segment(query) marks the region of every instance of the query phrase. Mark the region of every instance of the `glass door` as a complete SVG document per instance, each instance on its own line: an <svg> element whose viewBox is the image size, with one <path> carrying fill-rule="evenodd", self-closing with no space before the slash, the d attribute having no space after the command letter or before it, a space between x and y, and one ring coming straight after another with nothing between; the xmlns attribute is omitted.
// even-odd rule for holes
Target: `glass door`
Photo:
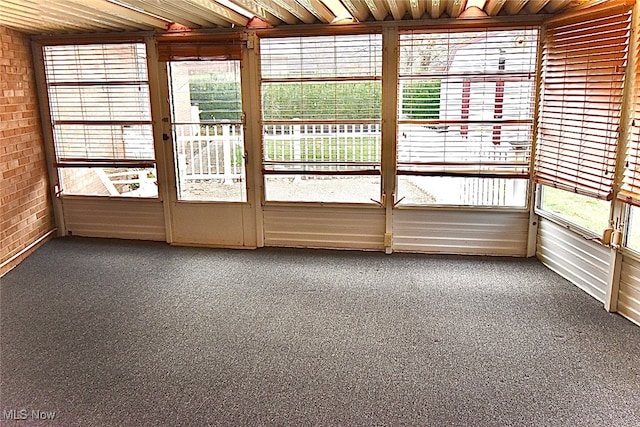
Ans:
<svg viewBox="0 0 640 427"><path fill-rule="evenodd" d="M192 201L247 202L244 140L243 133L240 76L240 60L225 60L223 61L178 61L169 63L169 70L173 145L176 162L177 200Z"/></svg>
<svg viewBox="0 0 640 427"><path fill-rule="evenodd" d="M250 208L247 192L246 165L246 155L244 139L240 60L167 61L171 137L173 152L175 194L171 206L172 235L175 243L229 246L253 246L245 240L245 230L254 227L245 211Z"/></svg>

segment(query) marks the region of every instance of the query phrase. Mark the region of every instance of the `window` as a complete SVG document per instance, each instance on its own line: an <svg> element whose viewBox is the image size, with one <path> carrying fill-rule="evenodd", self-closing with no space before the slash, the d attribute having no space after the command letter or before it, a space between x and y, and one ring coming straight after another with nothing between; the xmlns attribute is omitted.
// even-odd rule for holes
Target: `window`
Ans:
<svg viewBox="0 0 640 427"><path fill-rule="evenodd" d="M157 190L145 45L141 43L45 46L43 53L54 142L56 164L59 172L63 194L157 197Z"/></svg>
<svg viewBox="0 0 640 427"><path fill-rule="evenodd" d="M592 232L596 236L601 236L604 230L609 227L610 202L550 187L541 186L542 194L540 208L545 212L547 216L555 217L561 221L577 226L582 231Z"/></svg>
<svg viewBox="0 0 640 427"><path fill-rule="evenodd" d="M381 124L381 36L377 34L366 35L293 37L261 40L262 105L263 127L263 169L265 176L265 200L370 203L371 199L378 200L380 196Z"/></svg>
<svg viewBox="0 0 640 427"><path fill-rule="evenodd" d="M397 144L398 198L405 204L483 205L496 206L525 206L530 164L537 37L537 30L533 29L493 30L427 33L415 31L401 33L399 43L398 117Z"/></svg>
<svg viewBox="0 0 640 427"><path fill-rule="evenodd" d="M627 232L625 240L625 246L637 252L640 252L640 208L636 206L630 206L628 213Z"/></svg>
<svg viewBox="0 0 640 427"><path fill-rule="evenodd" d="M543 68L538 140L535 164L535 181L546 185L600 199L611 200L615 175L617 143L621 110L623 83L627 58L630 17L630 11L628 6L613 14L608 10L595 13L588 18L575 19L567 21L552 21L548 27L543 48Z"/></svg>

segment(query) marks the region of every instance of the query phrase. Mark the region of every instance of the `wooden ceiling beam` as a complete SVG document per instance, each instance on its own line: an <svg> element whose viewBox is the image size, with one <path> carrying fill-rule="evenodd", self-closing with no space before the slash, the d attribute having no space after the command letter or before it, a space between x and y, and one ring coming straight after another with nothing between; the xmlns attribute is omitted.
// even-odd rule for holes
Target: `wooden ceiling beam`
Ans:
<svg viewBox="0 0 640 427"><path fill-rule="evenodd" d="M184 0L193 4L204 11L208 14L212 14L221 19L233 25L245 27L249 20L249 18L221 4L207 0Z"/></svg>
<svg viewBox="0 0 640 427"><path fill-rule="evenodd" d="M453 18L458 18L458 17L464 10L466 6L467 1L465 0L449 0L447 4L447 11L450 17Z"/></svg>
<svg viewBox="0 0 640 427"><path fill-rule="evenodd" d="M547 11L550 13L555 13L560 11L570 4L572 0L550 0L545 9Z"/></svg>
<svg viewBox="0 0 640 427"><path fill-rule="evenodd" d="M336 16L319 0L297 0L297 2L313 15L320 21L324 23L331 23Z"/></svg>
<svg viewBox="0 0 640 427"><path fill-rule="evenodd" d="M402 20L406 13L407 9L405 2L402 0L386 0L387 5L392 15L395 20Z"/></svg>
<svg viewBox="0 0 640 427"><path fill-rule="evenodd" d="M293 25L299 22L298 18L289 12L287 9L283 8L272 0L256 0L255 3L269 12L285 23L291 25Z"/></svg>
<svg viewBox="0 0 640 427"><path fill-rule="evenodd" d="M365 3L361 0L341 0L342 5L346 8L349 13L360 22L367 21L371 15L371 14Z"/></svg>
<svg viewBox="0 0 640 427"><path fill-rule="evenodd" d="M169 23L169 20L164 20L136 10L134 10L122 4L113 3L108 0L67 0L68 2L85 6L98 12L106 13L127 21L130 23L135 23L142 24L149 28L153 28L166 30Z"/></svg>
<svg viewBox="0 0 640 427"><path fill-rule="evenodd" d="M530 14L536 14L540 12L549 2L551 0L529 0L525 6L524 11Z"/></svg>
<svg viewBox="0 0 640 427"><path fill-rule="evenodd" d="M260 6L257 2L249 0L228 0L232 3L246 10L262 20L272 25L278 25L282 23L282 20L272 14L264 8Z"/></svg>
<svg viewBox="0 0 640 427"><path fill-rule="evenodd" d="M409 5L411 14L413 19L421 19L422 17L425 13L426 7L426 2L423 0L409 0Z"/></svg>
<svg viewBox="0 0 640 427"><path fill-rule="evenodd" d="M40 34L50 32L68 32L68 28L61 25L54 24L49 22L43 23L42 18L34 15L34 19L24 19L12 13L9 15L6 10L0 10L0 25L4 25L17 31L22 32L27 32L36 34Z"/></svg>
<svg viewBox="0 0 640 427"><path fill-rule="evenodd" d="M11 10L19 13L23 13L27 14L31 16L36 16L40 13L40 9L39 5L31 2L27 2L18 0L7 0L3 2L2 8L0 11L4 11Z"/></svg>
<svg viewBox="0 0 640 427"><path fill-rule="evenodd" d="M429 16L433 19L438 19L445 11L447 7L447 0L427 0L426 6L426 10Z"/></svg>
<svg viewBox="0 0 640 427"><path fill-rule="evenodd" d="M200 28L203 24L207 26L207 21L201 19L199 24L196 20L189 20L185 17L183 12L178 9L171 3L165 3L161 4L148 2L139 0L126 0L126 3L145 10L156 15L161 16L175 23L177 23L187 27L195 29Z"/></svg>
<svg viewBox="0 0 640 427"><path fill-rule="evenodd" d="M510 0L505 3L505 4L503 8L505 12L509 15L515 15L519 13L521 11L528 1L529 0Z"/></svg>
<svg viewBox="0 0 640 427"><path fill-rule="evenodd" d="M383 2L376 0L364 0L366 5L371 12L371 13L377 21L381 21L385 20L389 13L385 6Z"/></svg>
<svg viewBox="0 0 640 427"><path fill-rule="evenodd" d="M306 24L310 24L316 22L316 17L308 10L299 4L297 1L293 0L286 1L284 0L271 0L274 2L286 10L287 10L301 21Z"/></svg>
<svg viewBox="0 0 640 427"><path fill-rule="evenodd" d="M498 14L502 9L506 1L507 0L488 0L486 4L485 3L484 11L490 16L497 16Z"/></svg>
<svg viewBox="0 0 640 427"><path fill-rule="evenodd" d="M187 19L196 23L205 28L209 28L217 26L220 27L231 27L231 23L221 18L216 14L206 11L189 1L181 1L179 2L170 2L172 7ZM169 7L164 5L163 4L162 8Z"/></svg>
<svg viewBox="0 0 640 427"><path fill-rule="evenodd" d="M38 7L37 12L30 8L25 8L23 4L18 4L19 0L6 0L3 5L4 11L13 11L12 16L24 21L36 23L46 22L50 24L48 29L55 28L59 30L76 32L83 31L103 31L107 29L113 30L119 28L111 26L95 24L83 17L70 19L69 14L56 9L49 8L50 2ZM142 26L138 29L150 29Z"/></svg>
<svg viewBox="0 0 640 427"><path fill-rule="evenodd" d="M50 6L55 6L55 9L48 9L48 14L55 10L59 11L69 16L74 16L77 23L79 20L92 22L96 27L104 29L134 31L136 30L145 29L145 26L138 24L123 25L121 21L108 14L97 12L93 9L77 4L70 3L65 0L49 0L43 8L44 11Z"/></svg>

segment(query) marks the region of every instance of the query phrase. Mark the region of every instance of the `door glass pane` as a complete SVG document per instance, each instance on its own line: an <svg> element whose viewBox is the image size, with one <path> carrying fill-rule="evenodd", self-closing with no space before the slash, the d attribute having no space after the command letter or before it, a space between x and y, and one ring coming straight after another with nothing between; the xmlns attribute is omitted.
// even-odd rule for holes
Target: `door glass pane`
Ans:
<svg viewBox="0 0 640 427"><path fill-rule="evenodd" d="M174 152L176 163L177 191L179 200L204 201L244 202L247 200L246 185L240 80L240 63L236 60L171 62L169 66Z"/></svg>

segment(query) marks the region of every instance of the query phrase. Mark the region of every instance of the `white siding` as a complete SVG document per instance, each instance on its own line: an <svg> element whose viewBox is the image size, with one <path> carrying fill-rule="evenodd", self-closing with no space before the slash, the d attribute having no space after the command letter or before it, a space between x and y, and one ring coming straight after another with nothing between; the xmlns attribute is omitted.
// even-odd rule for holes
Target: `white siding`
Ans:
<svg viewBox="0 0 640 427"><path fill-rule="evenodd" d="M629 256L623 256L622 266L617 305L617 312L640 326L640 261Z"/></svg>
<svg viewBox="0 0 640 427"><path fill-rule="evenodd" d="M514 256L526 256L529 212L490 210L460 210L443 208L441 209L395 209L393 216L393 250L400 251L455 254Z"/></svg>
<svg viewBox="0 0 640 427"><path fill-rule="evenodd" d="M126 198L121 199L115 198L62 198L65 225L68 232L73 235L89 237L104 237L162 241L166 241L163 206L160 200L142 200Z"/></svg>
<svg viewBox="0 0 640 427"><path fill-rule="evenodd" d="M599 301L604 302L607 290L610 259L610 249L598 243L588 240L565 227L556 224L548 220L541 218L538 230L537 257L548 267L576 285Z"/></svg>
<svg viewBox="0 0 640 427"><path fill-rule="evenodd" d="M354 249L383 250L385 226L384 210L377 207L340 207L272 205L263 207L265 246L277 246Z"/></svg>

